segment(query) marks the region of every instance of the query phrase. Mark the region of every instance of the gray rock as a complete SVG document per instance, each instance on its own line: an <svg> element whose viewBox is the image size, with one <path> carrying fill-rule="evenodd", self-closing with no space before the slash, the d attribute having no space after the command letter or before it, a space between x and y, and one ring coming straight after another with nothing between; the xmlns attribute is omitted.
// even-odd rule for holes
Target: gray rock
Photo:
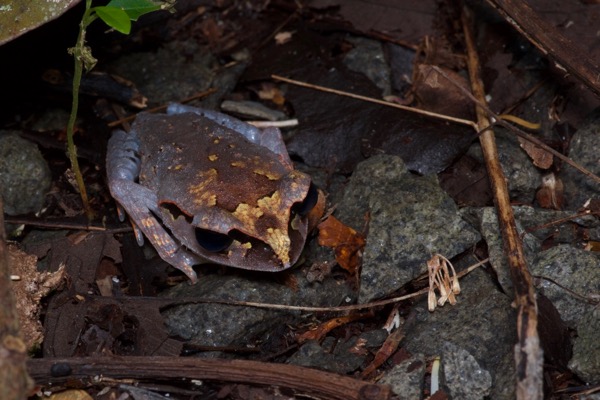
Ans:
<svg viewBox="0 0 600 400"><path fill-rule="evenodd" d="M584 215L576 218L572 218L574 214L572 211L559 211L529 207L530 206L514 206L513 210L515 218L522 227L539 240L543 241L551 237L554 243L565 243L572 244L581 239L577 234L578 228L586 228L591 240L595 240L590 236L600 228L600 222L594 215ZM565 220L558 225L553 223L560 220ZM600 237L596 233L596 237Z"/></svg>
<svg viewBox="0 0 600 400"><path fill-rule="evenodd" d="M200 277L198 284L194 285L183 284L173 288L164 295L168 297L199 297L212 299L246 301L289 305L330 306L344 304L344 300L352 293L347 286L330 278L321 283L308 283L301 270L297 270L292 273L298 287L292 288L282 283L276 282L276 274L252 274L236 271L222 275L208 275ZM264 339L274 330L294 321L299 314L295 312L277 311L258 308L204 303L206 304L189 304L170 308L164 312L166 324L171 334L176 335L201 345L214 346L247 345L249 340L256 338Z"/></svg>
<svg viewBox="0 0 600 400"><path fill-rule="evenodd" d="M577 335L574 340L573 355L568 367L587 383L594 385L600 384L600 309L597 307L587 310L578 323Z"/></svg>
<svg viewBox="0 0 600 400"><path fill-rule="evenodd" d="M583 296L589 296L600 292L600 275L597 270L600 262L600 257L592 252L577 249L567 245L559 245L540 253L537 260L531 267L532 274L550 278L567 289ZM573 328L579 329L581 317L594 306L570 294L566 290L547 280L541 279L537 290L542 290L544 294L554 305L558 311L563 321Z"/></svg>
<svg viewBox="0 0 600 400"><path fill-rule="evenodd" d="M595 110L581 125L571 140L568 155L572 160L589 170L596 175L600 175L600 163L598 162L600 150L600 110ZM564 187L564 193L566 205L569 209L575 210L580 208L590 198L598 198L600 191L600 183L595 182L574 168L565 163L563 168L559 176L562 180Z"/></svg>
<svg viewBox="0 0 600 400"><path fill-rule="evenodd" d="M508 183L511 200L527 203L533 202L537 189L540 185L542 180L542 173L533 164L530 158L523 149L521 149L518 141L513 135L504 133L501 129L497 129L496 140L500 162ZM466 153L483 163L483 157L480 144L476 141Z"/></svg>
<svg viewBox="0 0 600 400"><path fill-rule="evenodd" d="M51 184L51 172L45 160L36 145L18 136L15 132L5 131L0 131L0 194L4 201L4 211L9 215L16 215L40 211Z"/></svg>
<svg viewBox="0 0 600 400"><path fill-rule="evenodd" d="M315 340L310 340L301 346L299 350L292 355L287 361L287 363L311 368L316 368L332 372L343 373L345 367L338 361L334 355L329 353Z"/></svg>
<svg viewBox="0 0 600 400"><path fill-rule="evenodd" d="M502 237L495 208L490 207L485 208L467 209L462 210L464 216L479 229L487 244L491 264L498 277L498 281L505 292L512 296L514 292L507 260L505 255ZM523 249L530 266L533 261L534 261L541 244L539 240L530 233L525 233L517 219L517 229L520 235L523 235Z"/></svg>
<svg viewBox="0 0 600 400"><path fill-rule="evenodd" d="M390 67L386 59L381 42L375 40L359 37L348 36L347 40L354 45L354 48L345 54L344 62L349 69L353 71L365 74L376 86L382 90L382 95L385 96L391 94L391 72Z"/></svg>
<svg viewBox="0 0 600 400"><path fill-rule="evenodd" d="M403 344L404 348L413 354L422 353L428 358L448 353L448 342L472 356L471 365L478 365L481 371L487 371L491 377L490 398L497 400L514 400L514 379L515 369L513 355L513 347L516 340L516 312L511 306L511 299L499 291L490 277L482 269L477 269L462 279L460 284L462 291L457 297L458 302L455 306L447 305L432 312L427 311L427 302L425 298L415 306L416 318L415 322L408 326Z"/></svg>
<svg viewBox="0 0 600 400"><path fill-rule="evenodd" d="M449 388L449 393L453 398L465 400L478 400L489 396L491 390L492 382L491 376L489 372L481 367L473 355L464 349L450 342L444 342L442 349L442 362L445 379L445 385Z"/></svg>
<svg viewBox="0 0 600 400"><path fill-rule="evenodd" d="M420 400L422 397L424 377L426 370L426 361L423 354L415 354L410 358L396 365L389 371L385 375L378 383L390 385L395 394L399 395L400 399L411 400Z"/></svg>
<svg viewBox="0 0 600 400"><path fill-rule="evenodd" d="M155 51L133 53L120 58L114 63L107 67L110 71L134 82L138 90L149 99L149 104L163 104L173 101L179 101L183 98L194 95L212 86L217 88L217 92L204 99L202 103L204 107L214 109L218 107L218 100L234 86L237 79L244 69L244 62L226 70L217 76L215 72L220 69L214 67L218 64L216 59L210 52L193 41L181 42L173 41Z"/></svg>
<svg viewBox="0 0 600 400"><path fill-rule="evenodd" d="M579 395L579 400L600 400L600 393L591 393L593 394Z"/></svg>
<svg viewBox="0 0 600 400"><path fill-rule="evenodd" d="M400 158L393 156L376 156L359 164L347 186L344 198L337 208L337 216L343 222L360 231L364 224L366 214L370 212L369 233L364 251L359 302L366 302L385 295L399 288L427 270L426 262L433 254L438 252L449 258L464 251L479 240L480 235L460 217L456 206L450 197L440 188L436 177L418 177L408 172Z"/></svg>
<svg viewBox="0 0 600 400"><path fill-rule="evenodd" d="M387 331L381 329L377 330L364 332L359 336L354 336L346 340L342 340L331 337L326 337L321 344L313 340L309 341L301 346L300 350L292 355L287 362L292 364L321 369L343 374L353 373L366 363L366 355L370 354L365 350L369 350L374 353L381 347L387 337ZM365 348L364 354L355 350Z"/></svg>

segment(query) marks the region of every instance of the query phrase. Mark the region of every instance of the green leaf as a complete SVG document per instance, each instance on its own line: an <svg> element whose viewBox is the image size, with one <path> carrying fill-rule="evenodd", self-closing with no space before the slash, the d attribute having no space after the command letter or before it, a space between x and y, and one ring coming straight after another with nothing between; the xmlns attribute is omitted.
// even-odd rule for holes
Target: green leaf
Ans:
<svg viewBox="0 0 600 400"><path fill-rule="evenodd" d="M149 0L111 0L107 5L107 7L115 7L120 9L124 11L128 15L131 20L135 21L142 15L155 11L160 10L165 2L160 2Z"/></svg>
<svg viewBox="0 0 600 400"><path fill-rule="evenodd" d="M131 21L129 15L122 9L115 7L103 6L93 7L92 9L108 26L124 34L129 34L131 29Z"/></svg>

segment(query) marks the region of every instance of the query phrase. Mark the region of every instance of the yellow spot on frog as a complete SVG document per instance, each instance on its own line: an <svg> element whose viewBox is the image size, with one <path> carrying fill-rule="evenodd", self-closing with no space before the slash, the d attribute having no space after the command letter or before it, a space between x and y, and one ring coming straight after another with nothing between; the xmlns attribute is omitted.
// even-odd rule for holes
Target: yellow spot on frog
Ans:
<svg viewBox="0 0 600 400"><path fill-rule="evenodd" d="M254 225L254 222L264 214L263 210L257 207L253 207L245 203L240 203L232 214L237 218L245 224L250 226Z"/></svg>
<svg viewBox="0 0 600 400"><path fill-rule="evenodd" d="M210 186L214 184L216 181L218 174L217 170L213 168L209 169L210 170L200 172L196 175L197 183L189 185L188 192L194 197L194 203L198 205L213 206L216 204L216 195L211 193L210 192Z"/></svg>
<svg viewBox="0 0 600 400"><path fill-rule="evenodd" d="M285 268L289 267L290 260L289 255L290 248L291 244L291 240L287 234L279 229L269 228L267 230L267 236L265 239L266 243L272 248L274 252L283 264Z"/></svg>
<svg viewBox="0 0 600 400"><path fill-rule="evenodd" d="M258 207L262 209L271 210L276 210L280 208L281 203L281 199L279 191L275 191L272 196L266 196L258 200L257 203Z"/></svg>
<svg viewBox="0 0 600 400"><path fill-rule="evenodd" d="M291 241L287 233L287 229L283 228L270 227L261 232L256 231L257 220L265 214L280 214L281 205L282 201L279 191L275 191L271 196L266 196L258 200L256 206L252 206L246 203L240 203L236 208L233 214L238 220L244 224L250 235L259 238L269 245L277 257L282 262L284 268L289 267L290 259L289 254L291 245ZM251 246L250 242L242 244ZM277 218L285 219L283 215ZM281 225L287 228L287 223Z"/></svg>
<svg viewBox="0 0 600 400"><path fill-rule="evenodd" d="M164 235L154 234L153 233L154 244L155 242L157 246L162 247L162 251L166 253L168 255L172 255L176 250L168 246L168 240L166 240Z"/></svg>
<svg viewBox="0 0 600 400"><path fill-rule="evenodd" d="M231 163L231 166L234 167L244 168L247 165L242 161L235 161Z"/></svg>
<svg viewBox="0 0 600 400"><path fill-rule="evenodd" d="M218 138L217 138L213 140L213 143L216 144L220 143L220 139Z"/></svg>
<svg viewBox="0 0 600 400"><path fill-rule="evenodd" d="M209 161L213 162L217 160L218 158L219 157L215 154L212 154L208 156Z"/></svg>
<svg viewBox="0 0 600 400"><path fill-rule="evenodd" d="M152 218L144 218L140 220L140 225L141 225L148 228L154 226L155 222Z"/></svg>
<svg viewBox="0 0 600 400"><path fill-rule="evenodd" d="M269 180L274 181L280 179L281 176L278 174L274 174L271 172L267 170L259 169L254 169L253 171L255 174L267 177Z"/></svg>

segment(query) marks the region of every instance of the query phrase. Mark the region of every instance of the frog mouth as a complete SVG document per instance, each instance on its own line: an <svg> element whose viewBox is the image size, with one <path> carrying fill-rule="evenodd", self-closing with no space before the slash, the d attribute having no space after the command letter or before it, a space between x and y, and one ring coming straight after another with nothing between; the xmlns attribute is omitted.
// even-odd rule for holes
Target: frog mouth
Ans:
<svg viewBox="0 0 600 400"><path fill-rule="evenodd" d="M264 271L280 271L291 267L299 258L305 243L308 229L307 216L317 203L319 196L319 192L314 184L310 183L303 194L298 193L296 200L292 204L292 197L281 198L279 190L260 198L254 206L242 203L232 212L216 206L206 207L194 211L195 216L181 209L174 202L161 201L158 216L173 238L186 248L208 262L246 269Z"/></svg>
<svg viewBox="0 0 600 400"><path fill-rule="evenodd" d="M276 272L289 268L297 261L303 249L307 233L306 218L301 216L300 212L288 214L288 222L284 226L288 229L265 228L266 231L272 229L271 238L261 230L260 234L248 234L239 229L231 229L226 233L219 232L219 226L203 227L199 221L195 221L184 213L174 211L172 206L166 207L162 204L159 218L171 236L191 252L201 257L207 262L251 270ZM277 254L277 246L280 240L284 240Z"/></svg>

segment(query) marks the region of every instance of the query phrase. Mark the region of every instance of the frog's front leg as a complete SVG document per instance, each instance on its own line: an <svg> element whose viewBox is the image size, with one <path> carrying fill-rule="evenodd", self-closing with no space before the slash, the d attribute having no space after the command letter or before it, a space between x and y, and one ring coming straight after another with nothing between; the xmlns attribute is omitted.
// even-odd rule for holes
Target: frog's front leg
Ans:
<svg viewBox="0 0 600 400"><path fill-rule="evenodd" d="M113 197L125 210L133 222L146 236L158 253L161 258L186 274L193 283L197 282L197 276L192 266L201 263L201 258L186 250L171 237L162 226L154 215L160 215L157 196L149 189L135 182L140 172L139 141L136 134L116 130L109 141L106 165L109 188Z"/></svg>

